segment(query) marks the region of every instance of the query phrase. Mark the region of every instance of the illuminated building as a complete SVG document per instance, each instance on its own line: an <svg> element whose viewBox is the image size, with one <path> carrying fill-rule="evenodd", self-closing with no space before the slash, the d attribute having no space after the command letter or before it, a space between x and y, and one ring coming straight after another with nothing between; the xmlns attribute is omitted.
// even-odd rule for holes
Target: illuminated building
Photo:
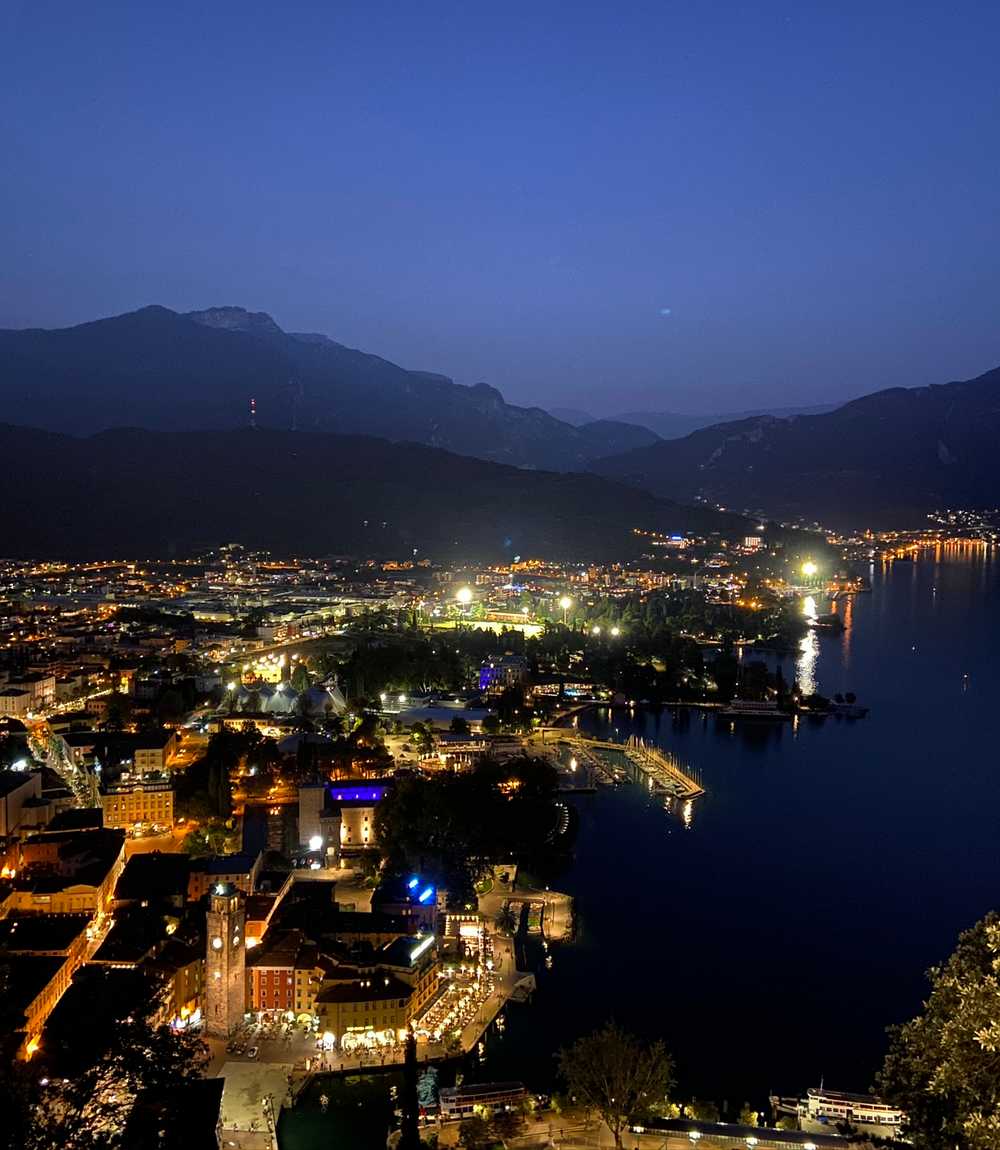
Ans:
<svg viewBox="0 0 1000 1150"><path fill-rule="evenodd" d="M22 812L26 803L31 799L41 798L41 774L37 772L25 772L6 770L0 772L0 838L5 838L14 834L22 823Z"/></svg>
<svg viewBox="0 0 1000 1150"><path fill-rule="evenodd" d="M371 898L371 911L400 916L412 924L411 928L414 934L433 934L437 924L437 892L435 886L416 875L384 879L373 892Z"/></svg>
<svg viewBox="0 0 1000 1150"><path fill-rule="evenodd" d="M363 967L336 967L328 974L316 999L315 1010L321 1032L329 1035L342 1046L353 1041L367 1045L401 1041L409 1024L433 997L438 987L439 964L434 936L398 938L380 948L372 965Z"/></svg>
<svg viewBox="0 0 1000 1150"><path fill-rule="evenodd" d="M21 865L0 910L0 917L12 910L57 914L82 912L102 914L110 909L115 887L124 867L125 835L120 829L97 828L84 830L49 831L31 836L21 845Z"/></svg>
<svg viewBox="0 0 1000 1150"><path fill-rule="evenodd" d="M10 916L0 923L0 962L5 967L4 1000L5 1013L22 1020L13 1024L20 1039L18 1051L20 1057L30 1057L37 1049L46 1020L71 983L75 972L84 960L90 915L85 914L41 915Z"/></svg>
<svg viewBox="0 0 1000 1150"><path fill-rule="evenodd" d="M174 828L174 790L169 780L117 784L104 789L100 797L104 815L104 826L110 827L132 828L138 826L156 826L164 828Z"/></svg>
<svg viewBox="0 0 1000 1150"><path fill-rule="evenodd" d="M246 997L245 970L244 907L242 893L230 884L220 883L212 889L206 919L205 997L204 1023L206 1035L227 1038L242 1023Z"/></svg>
<svg viewBox="0 0 1000 1150"><path fill-rule="evenodd" d="M247 1008L256 1012L292 1013L297 1017L312 1018L316 998L326 970L332 965L320 955L317 947L305 939L302 930L292 930L269 937L263 945L252 950L247 959Z"/></svg>
<svg viewBox="0 0 1000 1150"><path fill-rule="evenodd" d="M201 949L176 938L170 938L146 965L162 979L162 1018L177 1030L200 1022L203 1016L206 961Z"/></svg>
<svg viewBox="0 0 1000 1150"><path fill-rule="evenodd" d="M192 860L188 881L188 900L196 903L213 888L221 884L231 886L246 895L252 894L262 863L262 854L239 853Z"/></svg>

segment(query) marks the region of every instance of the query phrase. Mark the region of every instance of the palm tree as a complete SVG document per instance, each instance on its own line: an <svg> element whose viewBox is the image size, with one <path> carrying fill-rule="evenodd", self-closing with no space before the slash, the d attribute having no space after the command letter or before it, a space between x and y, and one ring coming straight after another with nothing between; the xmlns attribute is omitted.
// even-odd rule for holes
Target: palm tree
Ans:
<svg viewBox="0 0 1000 1150"><path fill-rule="evenodd" d="M517 918L509 904L505 902L496 915L494 921L494 926L498 932L504 935L511 936L516 933L518 925Z"/></svg>

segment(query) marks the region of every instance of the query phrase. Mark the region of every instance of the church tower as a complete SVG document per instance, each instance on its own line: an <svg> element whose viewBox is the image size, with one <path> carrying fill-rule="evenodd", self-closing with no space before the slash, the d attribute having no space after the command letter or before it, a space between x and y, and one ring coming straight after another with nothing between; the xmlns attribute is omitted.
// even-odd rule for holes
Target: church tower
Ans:
<svg viewBox="0 0 1000 1150"><path fill-rule="evenodd" d="M245 910L240 892L232 884L220 883L211 888L209 909L206 916L207 934L205 998L205 1034L214 1037L229 1037L242 1022L245 1008L245 943L244 934Z"/></svg>

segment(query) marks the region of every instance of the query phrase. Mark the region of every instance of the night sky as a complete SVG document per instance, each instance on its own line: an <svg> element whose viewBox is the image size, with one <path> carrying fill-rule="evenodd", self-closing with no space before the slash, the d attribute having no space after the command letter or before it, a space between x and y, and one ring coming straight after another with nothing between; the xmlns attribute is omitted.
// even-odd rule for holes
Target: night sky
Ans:
<svg viewBox="0 0 1000 1150"><path fill-rule="evenodd" d="M1000 364L1000 4L847 2L511 3L178 2L64 3L9 0L0 6L0 105L4 174L0 182L0 326L61 326L158 302L181 310L227 303L268 311L289 330L315 330L413 367L495 384L513 401L581 407L600 414L637 409L715 411L838 400L882 387L964 378Z"/></svg>

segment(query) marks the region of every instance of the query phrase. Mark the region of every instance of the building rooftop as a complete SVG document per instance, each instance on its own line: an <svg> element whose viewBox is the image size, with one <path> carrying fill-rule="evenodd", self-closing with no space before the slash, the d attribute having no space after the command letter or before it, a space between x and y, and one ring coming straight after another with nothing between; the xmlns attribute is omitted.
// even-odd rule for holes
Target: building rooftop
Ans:
<svg viewBox="0 0 1000 1150"><path fill-rule="evenodd" d="M93 808L73 808L58 812L48 824L47 831L52 832L97 829L103 829L103 808L98 806Z"/></svg>
<svg viewBox="0 0 1000 1150"><path fill-rule="evenodd" d="M8 954L22 954L65 953L87 928L91 920L89 914L25 914L17 916L12 916L0 921L0 952Z"/></svg>
<svg viewBox="0 0 1000 1150"><path fill-rule="evenodd" d="M32 782L33 775L28 772L8 770L1 770L0 775L0 798L5 797L23 786Z"/></svg>
<svg viewBox="0 0 1000 1150"><path fill-rule="evenodd" d="M249 875L256 864L258 856L248 853L241 852L233 854L218 856L196 860L192 864L192 870L202 871L213 876L242 875Z"/></svg>
<svg viewBox="0 0 1000 1150"><path fill-rule="evenodd" d="M116 887L115 898L121 901L160 901L186 897L191 860L184 854L155 852L135 854L127 862Z"/></svg>
<svg viewBox="0 0 1000 1150"><path fill-rule="evenodd" d="M0 1030L20 1030L24 1024L24 1015L31 1003L52 979L66 960L60 956L34 955L12 955L4 959L5 978L4 993L0 1000Z"/></svg>
<svg viewBox="0 0 1000 1150"><path fill-rule="evenodd" d="M376 1001L391 999L406 999L412 994L412 987L401 979L390 973L375 972L349 981L334 983L324 987L317 996L316 1003L334 1003Z"/></svg>

